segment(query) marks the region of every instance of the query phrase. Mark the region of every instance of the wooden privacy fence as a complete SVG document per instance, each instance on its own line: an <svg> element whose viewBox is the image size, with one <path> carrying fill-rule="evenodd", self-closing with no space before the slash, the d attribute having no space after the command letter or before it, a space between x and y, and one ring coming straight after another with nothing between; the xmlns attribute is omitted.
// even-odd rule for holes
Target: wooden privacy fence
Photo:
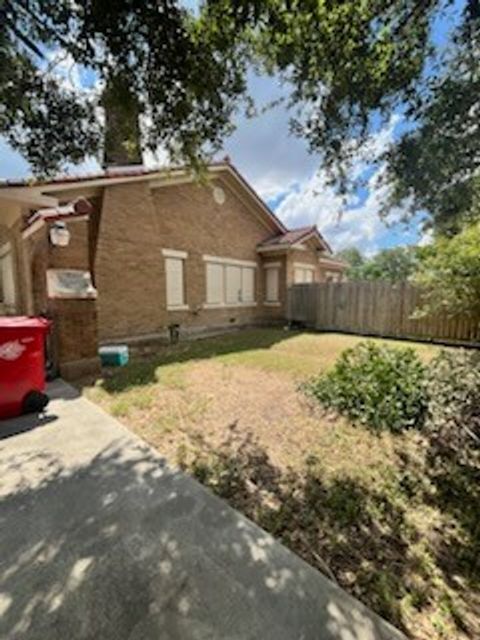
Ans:
<svg viewBox="0 0 480 640"><path fill-rule="evenodd" d="M451 316L446 313L415 319L411 316L421 303L421 292L409 283L393 283L377 281L367 282L360 282L300 284L290 287L288 294L288 320L304 323L307 327L323 330L390 337L459 342L480 345L480 318L461 316Z"/></svg>

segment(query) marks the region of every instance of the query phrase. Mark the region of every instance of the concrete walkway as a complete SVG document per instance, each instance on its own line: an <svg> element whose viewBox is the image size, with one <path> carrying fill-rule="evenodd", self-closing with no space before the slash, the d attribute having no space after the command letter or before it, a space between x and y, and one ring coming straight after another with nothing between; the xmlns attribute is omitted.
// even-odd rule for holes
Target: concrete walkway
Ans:
<svg viewBox="0 0 480 640"><path fill-rule="evenodd" d="M154 450L64 383L58 381L49 388L52 399L47 415L42 419L29 416L0 424L0 638L11 640L260 640L398 640L404 637L221 500L178 471L169 469Z"/></svg>

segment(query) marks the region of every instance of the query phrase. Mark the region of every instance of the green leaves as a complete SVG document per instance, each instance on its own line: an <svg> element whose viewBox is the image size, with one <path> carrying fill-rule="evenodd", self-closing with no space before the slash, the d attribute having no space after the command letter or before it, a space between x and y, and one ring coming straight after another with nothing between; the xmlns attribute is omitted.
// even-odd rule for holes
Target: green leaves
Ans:
<svg viewBox="0 0 480 640"><path fill-rule="evenodd" d="M393 348L385 346L378 346L370 342L365 342L343 352L330 372L311 381L305 387L306 392L317 399L325 407L334 409L353 420L375 430L387 429L398 432L404 429L421 425L426 410L426 397L424 385L425 368L412 348Z"/></svg>
<svg viewBox="0 0 480 640"><path fill-rule="evenodd" d="M51 173L65 162L78 162L88 155L99 155L103 147L103 127L97 117L97 109L100 105L100 87L120 77L144 118L143 147L156 151L160 145L168 149L173 159L198 165L200 159L216 151L231 128L232 113L245 89L245 60L240 54L242 46L232 48L231 40L223 40L201 20L188 13L176 0L147 0L143 2L91 0L75 4L67 0L33 0L27 4L17 0L0 3L8 27L0 35L0 133L29 160L36 172ZM88 69L99 87L96 91L87 91L81 86L66 90L54 64L45 71L45 61L24 45L28 39L46 56L61 53Z"/></svg>
<svg viewBox="0 0 480 640"><path fill-rule="evenodd" d="M364 258L357 249L346 249L337 255L351 265L347 272L348 278L352 280L370 280L403 281L408 280L415 272L418 262L418 249L415 247L397 247L395 248L382 250L372 257L368 259Z"/></svg>
<svg viewBox="0 0 480 640"><path fill-rule="evenodd" d="M480 454L480 357L477 351L457 350L443 351L431 362L429 374L427 378L427 390L429 401L426 429L432 440L441 453L451 452L462 462L467 462L471 456Z"/></svg>
<svg viewBox="0 0 480 640"><path fill-rule="evenodd" d="M419 262L418 271L415 277L415 281L424 291L424 312L429 313L447 310L453 315L469 313L475 316L480 315L480 221L467 227L457 235L452 238L438 237L432 245L421 250L423 257Z"/></svg>

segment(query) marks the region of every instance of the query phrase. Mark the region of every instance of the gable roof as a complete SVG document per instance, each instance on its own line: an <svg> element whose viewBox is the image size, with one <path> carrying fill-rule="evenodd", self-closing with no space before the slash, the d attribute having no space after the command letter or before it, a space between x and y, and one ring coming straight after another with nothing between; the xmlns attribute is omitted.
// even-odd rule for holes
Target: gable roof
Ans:
<svg viewBox="0 0 480 640"><path fill-rule="evenodd" d="M194 175L190 168L186 166L148 169L142 165L132 165L132 166L108 168L102 171L94 172L78 175L63 174L49 179L39 179L31 178L7 180L0 180L0 190L5 189L22 191L31 190L41 194L52 194L67 191L71 189L77 190L81 187L98 187L147 180L158 179L158 186L162 186L162 180L166 186L176 180L194 181ZM235 181L262 212L269 222L270 228L274 228L277 233L285 233L287 228L256 192L228 159L220 162L212 162L206 167L210 175L225 174Z"/></svg>
<svg viewBox="0 0 480 640"><path fill-rule="evenodd" d="M331 253L331 248L320 233L316 225L310 225L310 226L293 229L271 237L261 243L258 247L261 251L262 248L276 248L291 247L296 244L311 238L316 238L325 250Z"/></svg>

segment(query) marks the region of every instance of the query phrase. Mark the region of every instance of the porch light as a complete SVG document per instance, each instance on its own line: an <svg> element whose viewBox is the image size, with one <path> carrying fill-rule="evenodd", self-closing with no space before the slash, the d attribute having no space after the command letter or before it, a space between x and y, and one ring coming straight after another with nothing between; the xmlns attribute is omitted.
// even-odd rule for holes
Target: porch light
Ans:
<svg viewBox="0 0 480 640"><path fill-rule="evenodd" d="M70 233L65 223L64 222L56 221L52 226L49 233L50 241L53 246L64 247L68 246L70 239Z"/></svg>

